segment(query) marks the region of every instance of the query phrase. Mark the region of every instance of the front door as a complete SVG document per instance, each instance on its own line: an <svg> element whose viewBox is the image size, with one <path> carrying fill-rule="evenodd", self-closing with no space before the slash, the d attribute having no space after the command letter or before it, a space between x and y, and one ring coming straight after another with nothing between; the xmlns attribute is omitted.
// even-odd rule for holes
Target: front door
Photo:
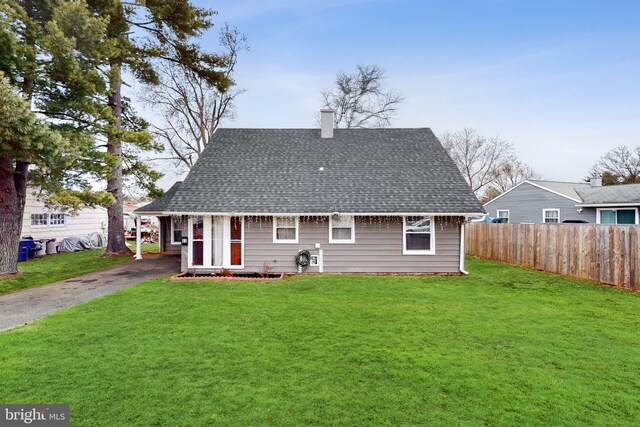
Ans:
<svg viewBox="0 0 640 427"><path fill-rule="evenodd" d="M214 216L201 215L189 217L189 223L188 268L242 268L243 264L244 224L243 217L237 216Z"/></svg>

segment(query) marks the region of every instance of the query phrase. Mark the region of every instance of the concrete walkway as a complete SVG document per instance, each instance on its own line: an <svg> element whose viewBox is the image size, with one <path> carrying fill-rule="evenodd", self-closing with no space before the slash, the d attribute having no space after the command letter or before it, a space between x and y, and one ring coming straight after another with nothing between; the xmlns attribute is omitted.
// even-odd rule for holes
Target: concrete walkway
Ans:
<svg viewBox="0 0 640 427"><path fill-rule="evenodd" d="M19 326L92 299L111 294L123 289L153 278L180 271L180 262L178 257L165 255L146 255L143 260L135 261L65 280L0 296L0 331Z"/></svg>

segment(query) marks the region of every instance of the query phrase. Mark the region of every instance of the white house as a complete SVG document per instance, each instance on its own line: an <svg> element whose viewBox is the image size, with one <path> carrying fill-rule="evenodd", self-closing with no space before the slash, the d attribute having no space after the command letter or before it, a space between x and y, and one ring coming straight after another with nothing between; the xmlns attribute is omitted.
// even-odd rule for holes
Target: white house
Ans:
<svg viewBox="0 0 640 427"><path fill-rule="evenodd" d="M35 240L46 239L53 239L60 240L67 237L76 236L86 236L92 233L97 232L103 234L107 234L107 210L101 207L80 209L75 215L67 214L54 210L50 210L46 208L44 202L40 201L32 191L28 191L23 218L23 222L21 236L32 236Z"/></svg>

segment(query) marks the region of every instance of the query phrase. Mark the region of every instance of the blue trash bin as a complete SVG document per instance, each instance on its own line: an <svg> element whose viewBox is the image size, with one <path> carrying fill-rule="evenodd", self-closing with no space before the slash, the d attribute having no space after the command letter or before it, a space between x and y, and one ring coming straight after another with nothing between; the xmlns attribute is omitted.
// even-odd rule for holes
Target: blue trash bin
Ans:
<svg viewBox="0 0 640 427"><path fill-rule="evenodd" d="M23 262L27 261L29 256L29 252L33 244L33 240L21 240L20 242L18 256L18 262Z"/></svg>

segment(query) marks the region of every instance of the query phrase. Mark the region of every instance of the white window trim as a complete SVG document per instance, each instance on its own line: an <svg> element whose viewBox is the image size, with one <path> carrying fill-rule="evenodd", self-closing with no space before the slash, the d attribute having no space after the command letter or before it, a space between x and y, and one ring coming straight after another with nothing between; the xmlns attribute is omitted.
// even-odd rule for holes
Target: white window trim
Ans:
<svg viewBox="0 0 640 427"><path fill-rule="evenodd" d="M223 268L231 270L240 270L244 269L245 255L245 231L246 225L244 216L236 215L232 215L240 218L241 226L241 258L242 262L241 265L231 265L231 216L224 216L224 223L225 227L223 238L223 248L228 248L225 255L223 250L223 261L225 264Z"/></svg>
<svg viewBox="0 0 640 427"><path fill-rule="evenodd" d="M241 240L242 250L241 254L242 260L242 265L231 265L231 253L230 248L231 238L231 226L230 222L231 216L223 216L223 265L216 266L212 265L211 256L212 224L211 215L190 215L187 221L188 225L187 268L192 269L219 269L224 268L230 270L240 270L244 269L245 253L245 230L246 224L244 216L239 216L242 224L241 233ZM193 216L203 216L203 265L194 266L192 263L193 223Z"/></svg>
<svg viewBox="0 0 640 427"><path fill-rule="evenodd" d="M205 246L204 241L204 229L206 222L204 215L194 215L194 216L189 216L188 221L188 233L187 258L187 262L188 268L206 268L207 264L207 259L205 258L204 249ZM193 217L196 216L203 216L203 238L197 241L203 241L203 265L193 265L193 241L194 243L193 234Z"/></svg>
<svg viewBox="0 0 640 427"><path fill-rule="evenodd" d="M36 228L57 227L63 227L67 226L67 215L63 213L58 213L54 212L53 214L59 215L63 215L64 219L64 223L62 224L52 224L51 221L51 214L53 213L33 213L29 215L30 223L32 228ZM32 220L32 215L44 215L46 218L47 224L41 224L33 225Z"/></svg>
<svg viewBox="0 0 640 427"><path fill-rule="evenodd" d="M501 218L500 216L500 212L505 212L507 213L507 217L506 215L507 222L510 222L510 210L508 209L497 209L496 212L496 216L497 218Z"/></svg>
<svg viewBox="0 0 640 427"><path fill-rule="evenodd" d="M170 233L171 245L181 245L181 241L174 241L174 230L175 232L174 225L174 218L180 218L181 224L181 226L183 222L183 218L180 216L176 216L178 217L171 216L170 219ZM182 227L182 230L184 230L184 227Z"/></svg>
<svg viewBox="0 0 640 427"><path fill-rule="evenodd" d="M333 216L329 216L329 243L340 244L351 244L355 243L355 216L349 215L351 219L351 239L348 240L344 239L332 239L333 220ZM340 228L346 228L345 226Z"/></svg>
<svg viewBox="0 0 640 427"><path fill-rule="evenodd" d="M542 222L546 224L556 224L555 222L547 222L546 219L546 212L550 212L554 211L558 213L558 219L557 224L561 223L560 209L558 208L546 208L542 210Z"/></svg>
<svg viewBox="0 0 640 427"><path fill-rule="evenodd" d="M403 255L436 255L435 238L435 216L429 216L430 220L430 245L431 249L427 250L406 250L406 220L407 216L403 216L402 247L402 251ZM413 216L425 216L423 215L410 215Z"/></svg>
<svg viewBox="0 0 640 427"><path fill-rule="evenodd" d="M299 241L299 217L295 217L295 239L277 239L277 218L291 218L289 217L279 217L275 216L272 218L273 222L273 243L297 244Z"/></svg>
<svg viewBox="0 0 640 427"><path fill-rule="evenodd" d="M632 207L626 208L621 207L619 208L597 208L596 211L596 224L601 224L601 211L615 211L616 213L616 224L604 224L607 225L618 225L617 222L617 211L620 210L632 210L632 208L635 212L635 223L636 225L640 224L640 220L638 208L636 207L630 208ZM623 225L630 225L628 224L620 224Z"/></svg>

